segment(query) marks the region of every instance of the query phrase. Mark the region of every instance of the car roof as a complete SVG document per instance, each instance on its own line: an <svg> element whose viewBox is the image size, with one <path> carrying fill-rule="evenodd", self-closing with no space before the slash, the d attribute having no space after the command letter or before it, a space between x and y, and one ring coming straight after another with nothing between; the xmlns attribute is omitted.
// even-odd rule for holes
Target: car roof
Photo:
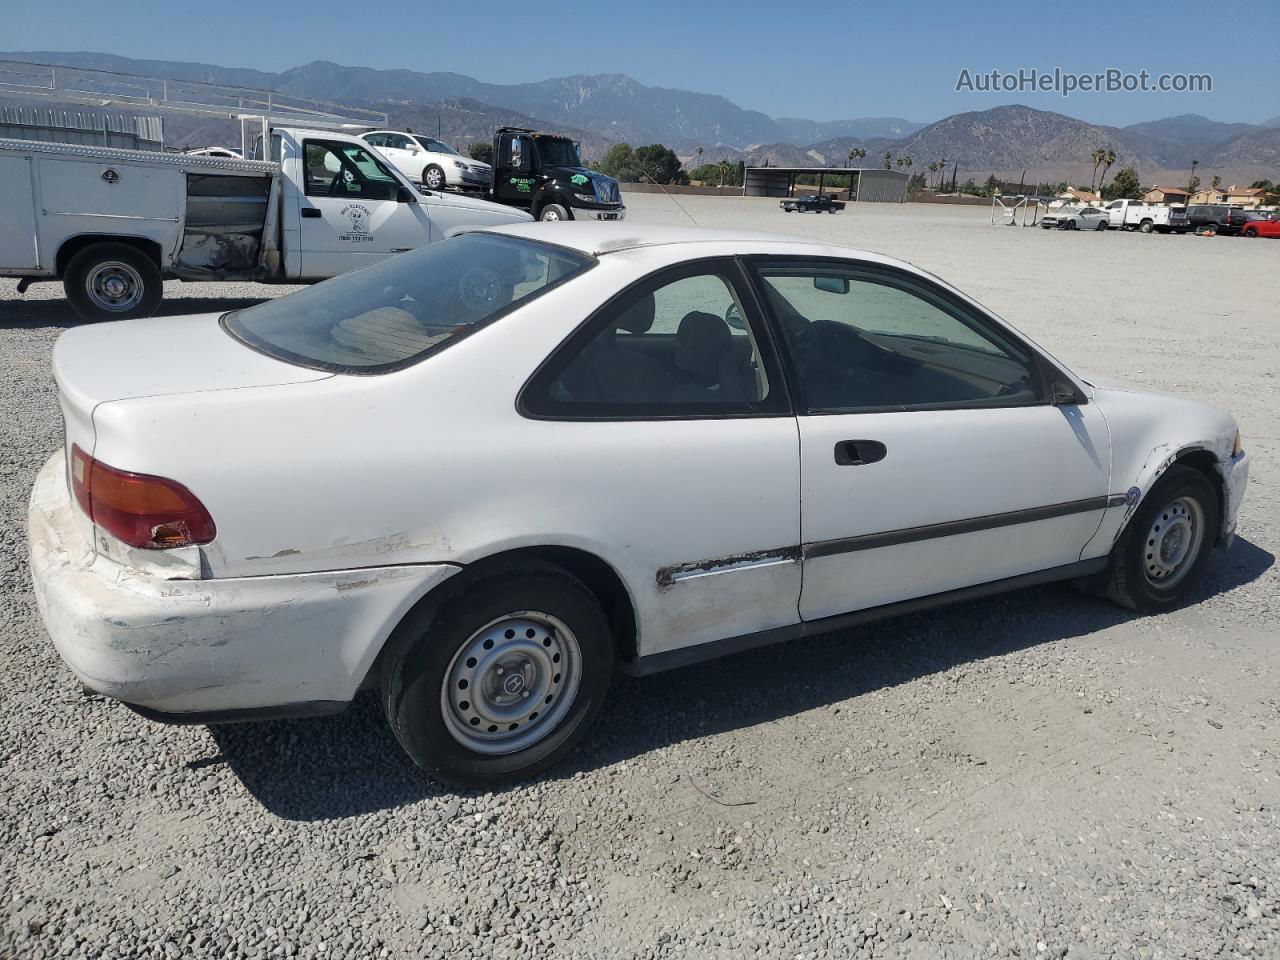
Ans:
<svg viewBox="0 0 1280 960"><path fill-rule="evenodd" d="M552 224L532 222L486 229L481 232L519 237L559 245L593 256L649 247L703 244L730 244L743 253L779 252L779 247L821 249L844 257L855 256L882 262L910 265L868 251L792 236L761 232L601 221L571 221ZM799 249L787 252L802 253Z"/></svg>

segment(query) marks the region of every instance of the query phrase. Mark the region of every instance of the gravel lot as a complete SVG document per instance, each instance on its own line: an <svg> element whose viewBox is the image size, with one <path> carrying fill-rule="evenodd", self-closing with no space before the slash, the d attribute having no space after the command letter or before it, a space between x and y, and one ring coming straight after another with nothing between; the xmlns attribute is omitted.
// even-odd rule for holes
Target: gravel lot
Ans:
<svg viewBox="0 0 1280 960"><path fill-rule="evenodd" d="M421 778L397 749L371 697L336 718L210 729L154 726L114 703L85 696L56 656L39 621L26 573L25 500L37 467L61 437L48 355L71 315L55 285L35 286L24 299L0 279L0 619L0 898L0 957L770 957L959 957L1184 958L1280 956L1280 694L1276 661L1280 503L1277 498L1280 241L1027 231L989 225L987 209L864 205L837 216L782 216L773 200L679 198L702 225L781 230L838 240L909 259L959 284L1073 366L1200 397L1237 414L1254 464L1236 547L1215 557L1193 605L1145 620L1064 587L1044 588L779 647L643 680L620 680L590 745L554 776L498 794L448 792ZM252 285L174 286L165 312L220 310L281 291ZM688 222L669 198L630 197L634 221Z"/></svg>

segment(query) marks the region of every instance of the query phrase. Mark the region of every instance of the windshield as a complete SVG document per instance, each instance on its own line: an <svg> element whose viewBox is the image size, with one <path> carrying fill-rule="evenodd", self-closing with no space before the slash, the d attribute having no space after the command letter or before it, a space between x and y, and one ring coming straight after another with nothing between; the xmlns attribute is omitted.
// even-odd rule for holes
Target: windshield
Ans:
<svg viewBox="0 0 1280 960"><path fill-rule="evenodd" d="M415 363L593 265L595 261L583 254L535 241L473 232L409 252L289 295L224 315L222 323L229 333L260 352L305 367L351 373L382 373Z"/></svg>
<svg viewBox="0 0 1280 960"><path fill-rule="evenodd" d="M430 152L435 152L453 155L460 155L457 151L444 142L430 138L420 137L413 138L426 150Z"/></svg>
<svg viewBox="0 0 1280 960"><path fill-rule="evenodd" d="M539 137L536 142L538 151L542 164L549 166L582 167L578 143L567 139Z"/></svg>

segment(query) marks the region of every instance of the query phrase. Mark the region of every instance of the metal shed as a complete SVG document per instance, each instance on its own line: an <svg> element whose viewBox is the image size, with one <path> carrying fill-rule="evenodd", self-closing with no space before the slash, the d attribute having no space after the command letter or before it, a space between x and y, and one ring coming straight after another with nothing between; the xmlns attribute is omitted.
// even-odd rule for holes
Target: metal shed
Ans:
<svg viewBox="0 0 1280 960"><path fill-rule="evenodd" d="M153 116L138 116L42 107L0 106L0 137L16 139L150 150L160 150L163 145L163 120Z"/></svg>
<svg viewBox="0 0 1280 960"><path fill-rule="evenodd" d="M797 191L828 192L824 182L827 176L856 177L850 199L865 202L905 202L909 175L897 171L869 168L837 167L746 167L743 192L747 196L759 196L784 198L794 196ZM819 181L816 187L796 184L796 178L801 175L817 176ZM839 191L849 193L848 188L840 187Z"/></svg>

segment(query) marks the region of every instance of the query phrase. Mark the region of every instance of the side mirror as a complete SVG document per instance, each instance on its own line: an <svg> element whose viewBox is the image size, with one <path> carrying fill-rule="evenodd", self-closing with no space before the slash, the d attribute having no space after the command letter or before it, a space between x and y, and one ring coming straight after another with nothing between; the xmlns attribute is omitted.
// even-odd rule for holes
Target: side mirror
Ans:
<svg viewBox="0 0 1280 960"><path fill-rule="evenodd" d="M813 280L813 285L816 289L831 293L846 294L850 291L850 284L848 278L824 276L815 276Z"/></svg>
<svg viewBox="0 0 1280 960"><path fill-rule="evenodd" d="M745 330L746 326L737 304L731 304L724 312L724 319L727 325L734 329Z"/></svg>
<svg viewBox="0 0 1280 960"><path fill-rule="evenodd" d="M1049 387L1049 401L1054 406L1075 405L1087 403L1087 399L1071 382L1061 381L1053 381Z"/></svg>
<svg viewBox="0 0 1280 960"><path fill-rule="evenodd" d="M407 187L399 186L397 190L396 199L398 203L416 203L417 199Z"/></svg>

